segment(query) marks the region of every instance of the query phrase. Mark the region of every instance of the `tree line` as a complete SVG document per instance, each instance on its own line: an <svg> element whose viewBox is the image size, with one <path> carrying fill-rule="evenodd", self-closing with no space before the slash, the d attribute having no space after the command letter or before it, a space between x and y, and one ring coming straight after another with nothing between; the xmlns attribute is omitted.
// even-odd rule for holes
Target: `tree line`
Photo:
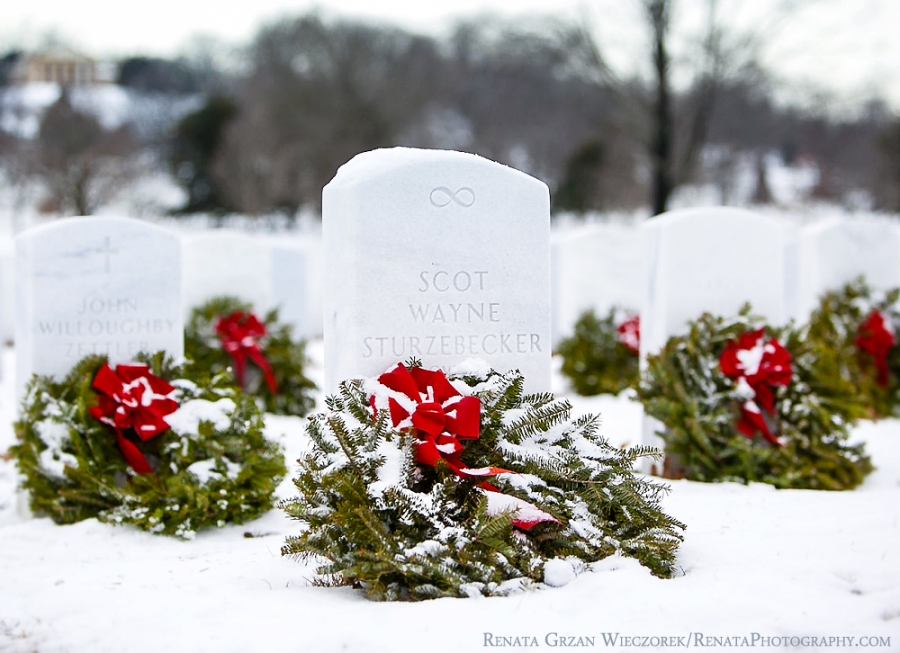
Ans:
<svg viewBox="0 0 900 653"><path fill-rule="evenodd" d="M617 78L604 61L602 45L580 24L550 18L526 23L497 20L460 21L446 37L422 36L396 27L322 18L314 13L265 25L228 67L207 56L190 59L129 58L119 63L118 83L150 98L194 98L190 110L110 130L72 104L65 93L44 115L35 138L22 139L0 129L0 161L10 178L40 177L61 211L89 214L132 167L125 162L148 156L171 173L188 198L180 212L235 212L258 215L320 209L321 190L342 164L361 151L392 146L447 148L472 152L515 167L544 180L550 186L554 211L666 210L679 187L700 182L715 185L723 202L730 202L736 162L778 151L784 162L814 161L820 172L815 196L844 203L863 193L875 209L900 212L900 119L879 102L872 102L850 118L775 103L775 82L715 19L699 43L687 87L673 88L668 43L672 0L639 0L646 13L652 77ZM767 201L765 170L760 162L755 201Z"/></svg>

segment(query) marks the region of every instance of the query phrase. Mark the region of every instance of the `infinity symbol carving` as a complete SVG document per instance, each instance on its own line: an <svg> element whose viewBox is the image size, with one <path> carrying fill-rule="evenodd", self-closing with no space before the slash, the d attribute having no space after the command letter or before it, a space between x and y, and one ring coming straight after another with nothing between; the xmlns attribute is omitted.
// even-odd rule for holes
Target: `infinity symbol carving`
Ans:
<svg viewBox="0 0 900 653"><path fill-rule="evenodd" d="M455 192L448 188L442 186L434 188L430 195L430 201L432 205L438 208L442 208L447 206L451 203L455 203L459 206L467 208L473 205L475 201L475 193L471 188L467 187L460 188Z"/></svg>

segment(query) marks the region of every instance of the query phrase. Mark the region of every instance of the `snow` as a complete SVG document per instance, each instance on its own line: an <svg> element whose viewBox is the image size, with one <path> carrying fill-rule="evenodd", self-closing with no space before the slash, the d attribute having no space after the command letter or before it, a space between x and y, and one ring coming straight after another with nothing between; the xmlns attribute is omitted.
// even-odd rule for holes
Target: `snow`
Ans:
<svg viewBox="0 0 900 653"><path fill-rule="evenodd" d="M555 558L547 561L544 565L544 582L552 587L561 587L569 583L576 578L576 573L575 569L570 561L559 558Z"/></svg>
<svg viewBox="0 0 900 653"><path fill-rule="evenodd" d="M490 365L484 359L476 358L467 358L456 364L451 370L452 373L462 375L469 375L477 377L486 377L490 370ZM460 385L469 393L468 385L461 383Z"/></svg>
<svg viewBox="0 0 900 653"><path fill-rule="evenodd" d="M215 469L217 462L213 459L209 459L195 462L188 467L188 471L196 477L201 485L207 484L212 477L212 473L222 475L219 471ZM236 479L241 469L240 465L223 458L226 469L224 476L229 479Z"/></svg>
<svg viewBox="0 0 900 653"><path fill-rule="evenodd" d="M543 521L558 521L549 514L539 509L532 504L518 498L497 492L490 491L485 493L488 500L486 515L495 516L504 513L511 513L514 520L529 523L535 523Z"/></svg>
<svg viewBox="0 0 900 653"><path fill-rule="evenodd" d="M215 430L226 430L230 424L230 416L236 406L233 400L226 398L213 402L206 400L198 399L185 402L174 412L164 418L169 425L172 431L180 435L187 435L196 432L201 421L211 422Z"/></svg>
<svg viewBox="0 0 900 653"><path fill-rule="evenodd" d="M131 124L145 137L161 130L166 123L171 124L181 116L200 107L203 99L198 95L184 96L174 99L170 97L137 92L115 84L99 84L90 86L73 87L68 90L70 100L75 108L94 115L105 129L115 129L127 123ZM34 138L38 133L42 116L46 109L61 97L61 89L59 84L52 82L33 82L8 86L0 96L0 128L9 131L22 138Z"/></svg>
<svg viewBox="0 0 900 653"><path fill-rule="evenodd" d="M403 457L402 452L394 443L382 442L378 448L377 455L384 458L385 462L379 467L377 472L379 480L371 484L368 489L369 494L374 498L379 498L383 495L385 490L390 487L400 485L402 477L403 465Z"/></svg>
<svg viewBox="0 0 900 653"><path fill-rule="evenodd" d="M393 147L373 150L361 153L340 167L331 183L337 187L356 185L372 177L380 176L386 173L435 161L445 160L449 157L456 159L462 165L473 165L477 163L495 164L494 162L474 154L444 150L435 150L400 147ZM534 179L516 169L505 166L513 174L520 175L533 183Z"/></svg>
<svg viewBox="0 0 900 653"><path fill-rule="evenodd" d="M41 452L39 459L42 470L55 477L60 478L64 475L65 465L76 466L77 462L74 456L62 451L62 446L69 440L68 427L64 424L51 420L46 420L36 425L39 436L47 444L47 448Z"/></svg>
<svg viewBox="0 0 900 653"><path fill-rule="evenodd" d="M547 649L556 637L594 637L594 648L604 648L604 633L621 637L709 637L855 637L853 645L826 650L856 649L861 637L891 638L890 645L870 649L887 650L900 644L900 420L858 425L853 437L866 442L877 468L858 491L839 493L775 489L765 485L713 484L675 481L665 509L688 525L678 558L678 576L667 580L655 578L632 559L614 556L592 566L591 571L570 579L566 560L551 561L544 574L560 587L531 592L511 583L507 597L439 600L419 603L372 603L356 589L311 586L314 565L283 557L279 550L285 536L298 533L301 526L276 509L254 522L201 532L188 543L90 520L71 526L57 526L47 519L28 519L17 515L14 463L0 459L0 651L79 651L354 652L366 653L445 652L461 653L484 649L486 637L531 638ZM618 397L582 398L569 394L575 413L602 412L602 432L615 444L640 442L640 408L624 393ZM293 462L310 448L300 418L267 416L266 433L285 446L291 475L297 470ZM6 349L0 392L0 452L12 443L14 353ZM313 376L321 384L322 342L312 342ZM277 490L279 498L291 497L295 490L287 478ZM557 373L554 390L568 395ZM706 650L731 650L709 645Z"/></svg>
<svg viewBox="0 0 900 653"><path fill-rule="evenodd" d="M760 336L754 346L748 349L738 349L736 355L740 363L745 376L752 376L758 373L759 369L764 353L774 351L775 348L767 347L762 336Z"/></svg>
<svg viewBox="0 0 900 653"><path fill-rule="evenodd" d="M426 540L422 542L404 552L407 557L417 556L421 556L425 557L429 556L433 556L444 550L444 546L440 542L433 540Z"/></svg>

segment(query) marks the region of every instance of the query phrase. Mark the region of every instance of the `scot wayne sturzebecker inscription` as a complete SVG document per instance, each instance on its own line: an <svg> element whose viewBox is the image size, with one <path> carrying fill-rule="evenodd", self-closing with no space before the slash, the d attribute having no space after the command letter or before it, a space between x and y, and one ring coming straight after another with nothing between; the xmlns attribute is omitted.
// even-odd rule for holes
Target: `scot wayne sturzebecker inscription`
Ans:
<svg viewBox="0 0 900 653"><path fill-rule="evenodd" d="M549 335L549 192L543 183L522 173L471 154L398 148L360 154L340 169L323 193L323 230L325 250L325 335L326 391L333 392L344 379L377 375L399 362L417 357L426 366L449 370L466 359L480 358L499 371L518 369L524 373L527 392L549 390L550 366Z"/></svg>

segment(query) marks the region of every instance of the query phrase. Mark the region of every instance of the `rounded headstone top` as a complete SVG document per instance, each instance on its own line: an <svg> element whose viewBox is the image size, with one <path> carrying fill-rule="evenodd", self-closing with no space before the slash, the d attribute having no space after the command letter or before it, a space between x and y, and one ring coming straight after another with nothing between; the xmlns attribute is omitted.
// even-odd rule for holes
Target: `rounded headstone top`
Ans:
<svg viewBox="0 0 900 653"><path fill-rule="evenodd" d="M229 229L214 229L210 230L197 231L184 234L183 241L187 244L216 244L220 243L229 244L234 243L245 244L248 242L255 242L260 240L252 234L241 231Z"/></svg>
<svg viewBox="0 0 900 653"><path fill-rule="evenodd" d="M406 168L416 168L429 165L453 164L466 167L481 166L489 170L501 171L520 176L523 181L538 184L549 193L547 186L539 180L516 169L474 154L448 150L396 147L378 149L358 154L339 168L335 176L325 187L331 189L349 187L395 173Z"/></svg>
<svg viewBox="0 0 900 653"><path fill-rule="evenodd" d="M802 227L805 234L817 234L833 230L844 230L850 232L877 234L886 231L891 231L895 229L896 225L886 218L871 216L847 218L845 217L833 216Z"/></svg>
<svg viewBox="0 0 900 653"><path fill-rule="evenodd" d="M141 219L122 217L96 216L80 216L76 217L68 217L54 220L45 224L29 228L16 235L17 238L35 236L73 228L82 229L90 225L117 227L128 229L134 227L141 228L161 234L177 237L175 233L171 230Z"/></svg>
<svg viewBox="0 0 900 653"><path fill-rule="evenodd" d="M774 226L781 226L782 224L778 219L749 210L740 208L723 206L716 206L712 207L703 207L680 209L669 211L642 222L642 226L649 227L659 227L689 221L698 221L724 219L733 220L752 220L762 223L767 222Z"/></svg>

